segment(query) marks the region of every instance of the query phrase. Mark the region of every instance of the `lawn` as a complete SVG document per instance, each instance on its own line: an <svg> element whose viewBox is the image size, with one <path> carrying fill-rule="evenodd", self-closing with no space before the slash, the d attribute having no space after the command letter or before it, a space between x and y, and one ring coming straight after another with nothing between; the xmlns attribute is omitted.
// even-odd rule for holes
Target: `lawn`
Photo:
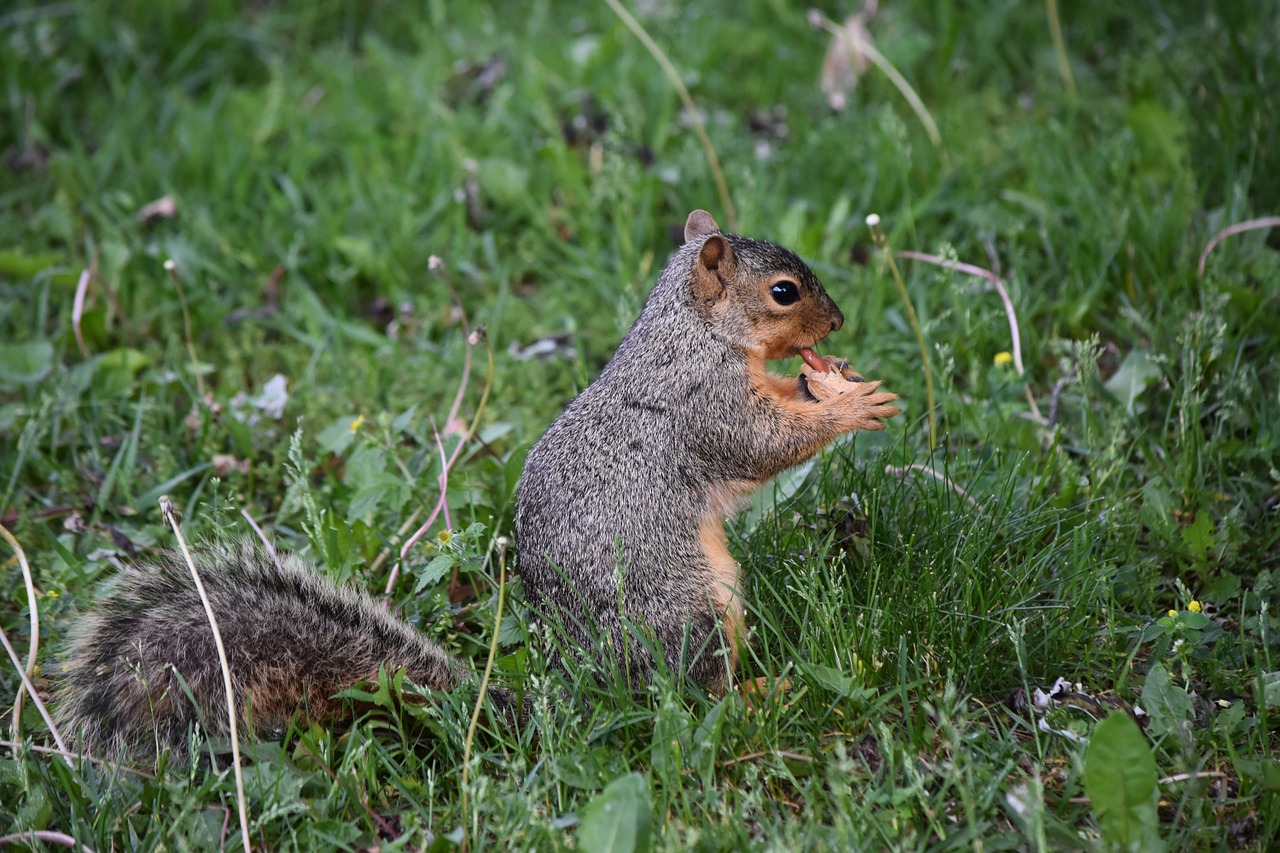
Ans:
<svg viewBox="0 0 1280 853"><path fill-rule="evenodd" d="M124 570L176 542L157 501L170 495L191 539L264 533L343 583L367 587L433 639L483 668L496 635L495 680L536 697L523 730L488 723L468 737L474 693L401 704L396 677L364 688L374 708L353 721L244 747L244 785L252 844L265 849L978 849L1270 849L1280 828L1280 228L1240 230L1203 251L1224 227L1280 215L1280 18L1271 4L1083 3L1050 3L885 2L864 25L874 50L844 50L854 72L835 93L830 32L782 0L629 3L628 8L676 70L694 110L641 39L608 3L69 2L8 6L0 24L0 519L29 559L40 623L35 687L48 696L68 627ZM522 454L603 364L638 312L690 209L703 207L738 232L786 244L812 264L848 320L822 347L902 395L905 411L882 432L842 439L806 468L785 474L728 527L744 572L752 643L739 675L791 686L745 703L662 678L640 697L620 686L567 684L530 643L516 559L499 613L497 537L509 537ZM0 836L27 845L33 831L98 850L238 848L236 785L228 763L167 757L138 766L53 757L50 730L28 698L17 734L6 711L0 750ZM14 547L0 549L0 624L25 666L33 634L28 586ZM5 656L0 691L7 704L21 681ZM442 510L403 560L399 549L442 501ZM823 4L837 25L855 8Z"/></svg>

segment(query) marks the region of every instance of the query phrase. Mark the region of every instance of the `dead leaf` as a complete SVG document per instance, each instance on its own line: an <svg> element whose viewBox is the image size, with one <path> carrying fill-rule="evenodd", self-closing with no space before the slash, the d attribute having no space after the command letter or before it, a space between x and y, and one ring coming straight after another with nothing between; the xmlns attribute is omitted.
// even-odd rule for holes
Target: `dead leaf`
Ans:
<svg viewBox="0 0 1280 853"><path fill-rule="evenodd" d="M870 60L860 47L864 44L872 44L872 39L867 24L876 11L879 4L874 0L869 0L862 9L848 17L833 36L823 61L819 87L832 110L840 112L847 108L851 96L861 77L869 67ZM811 18L820 26L826 21L821 12L810 12Z"/></svg>
<svg viewBox="0 0 1280 853"><path fill-rule="evenodd" d="M176 200L171 196L166 195L145 205L138 211L137 218L142 224L147 225L161 219L170 219L176 217L178 212Z"/></svg>
<svg viewBox="0 0 1280 853"><path fill-rule="evenodd" d="M249 469L249 460L241 460L229 454L215 454L212 459L212 463L215 476L222 478L232 473L248 474Z"/></svg>

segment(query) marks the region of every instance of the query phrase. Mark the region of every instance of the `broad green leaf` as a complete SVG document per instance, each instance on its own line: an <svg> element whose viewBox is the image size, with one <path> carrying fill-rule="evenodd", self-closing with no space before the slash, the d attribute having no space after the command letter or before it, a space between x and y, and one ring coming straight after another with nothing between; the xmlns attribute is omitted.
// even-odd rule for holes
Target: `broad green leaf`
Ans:
<svg viewBox="0 0 1280 853"><path fill-rule="evenodd" d="M29 279L46 269L56 264L60 259L58 255L50 254L27 255L21 249L5 249L0 251L0 275L20 280Z"/></svg>
<svg viewBox="0 0 1280 853"><path fill-rule="evenodd" d="M1085 787L1107 848L1126 851L1156 851L1164 849L1158 833L1158 803L1157 768L1148 742L1136 723L1124 712L1114 712L1096 726L1085 752Z"/></svg>
<svg viewBox="0 0 1280 853"><path fill-rule="evenodd" d="M49 341L40 340L19 344L0 344L0 381L7 381L17 383L29 383L38 382L46 376L51 369L54 352L53 345Z"/></svg>
<svg viewBox="0 0 1280 853"><path fill-rule="evenodd" d="M482 163L478 175L480 185L485 194L495 202L507 207L517 207L527 202L527 191L529 180L529 171L523 166L504 158L489 158Z"/></svg>
<svg viewBox="0 0 1280 853"><path fill-rule="evenodd" d="M1209 512L1200 511L1192 524L1184 528L1181 535L1184 543L1196 556L1203 556L1215 545L1214 528Z"/></svg>
<svg viewBox="0 0 1280 853"><path fill-rule="evenodd" d="M1153 664L1147 676L1141 695L1141 705L1149 717L1149 728L1153 735L1175 734L1186 747L1190 745L1193 706L1191 698L1184 689L1170 682L1168 672L1159 662Z"/></svg>
<svg viewBox="0 0 1280 853"><path fill-rule="evenodd" d="M1106 382L1106 389L1117 397L1129 413L1134 412L1136 399L1163 375L1163 370L1153 359L1148 352L1141 350L1133 350L1128 353L1118 369Z"/></svg>
<svg viewBox="0 0 1280 853"><path fill-rule="evenodd" d="M1273 708L1280 707L1280 671L1274 671L1258 675L1257 684L1263 700L1267 708Z"/></svg>
<svg viewBox="0 0 1280 853"><path fill-rule="evenodd" d="M353 441L358 429L359 415L351 415L342 417L334 421L317 434L317 441L321 447L333 454L340 455L346 451Z"/></svg>
<svg viewBox="0 0 1280 853"><path fill-rule="evenodd" d="M1233 764L1238 774L1242 777L1247 777L1258 783L1266 790L1273 792L1280 792L1280 762L1266 760L1261 758L1256 759L1235 758Z"/></svg>
<svg viewBox="0 0 1280 853"><path fill-rule="evenodd" d="M654 722L651 756L651 767L654 773L663 779L676 780L685 768L689 744L690 731L693 725L690 715L669 696L663 699Z"/></svg>
<svg viewBox="0 0 1280 853"><path fill-rule="evenodd" d="M1178 177L1189 159L1186 124L1161 104L1152 100L1142 100L1133 104L1129 111L1128 124L1138 144L1139 155L1138 170L1148 177L1171 182Z"/></svg>
<svg viewBox="0 0 1280 853"><path fill-rule="evenodd" d="M456 557L451 554L441 554L433 559L424 569L417 573L417 582L415 587L416 594L440 581L457 563Z"/></svg>
<svg viewBox="0 0 1280 853"><path fill-rule="evenodd" d="M692 763L696 768L704 785L713 785L715 780L716 760L718 756L722 730L725 723L725 707L730 700L727 694L709 710L694 732L692 741L693 757Z"/></svg>
<svg viewBox="0 0 1280 853"><path fill-rule="evenodd" d="M585 807L576 839L578 849L595 853L641 853L650 849L652 828L648 785L641 775L633 772L615 779Z"/></svg>

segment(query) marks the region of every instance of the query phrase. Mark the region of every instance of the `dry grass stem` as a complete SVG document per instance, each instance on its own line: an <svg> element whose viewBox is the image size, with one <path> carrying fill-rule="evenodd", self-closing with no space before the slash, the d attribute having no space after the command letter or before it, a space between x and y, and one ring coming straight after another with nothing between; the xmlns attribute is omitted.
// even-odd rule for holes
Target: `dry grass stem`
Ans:
<svg viewBox="0 0 1280 853"><path fill-rule="evenodd" d="M907 312L909 323L916 337L925 376L927 404L927 415L929 431L929 450L933 450L937 442L937 424L936 401L933 383L931 363L921 327L912 302L887 240L887 235L877 214L871 214L866 217L866 222L876 246L883 250L890 269L891 274Z"/></svg>
<svg viewBox="0 0 1280 853"><path fill-rule="evenodd" d="M920 463L915 463L905 466L889 466L885 467L885 473L895 476L904 477L915 471L920 471L928 474L934 478L950 487L956 494L964 498L973 508L982 509L981 505L962 488L947 477L928 466Z"/></svg>
<svg viewBox="0 0 1280 853"><path fill-rule="evenodd" d="M34 699L38 702L38 698L30 684L30 678L34 673L39 652L40 624L38 605L33 576L24 550L18 541L7 528L0 524L0 536L10 545L21 568L28 601L30 626L29 630L30 636L27 665L22 671L24 675L15 697L12 721L13 730L15 737L20 736L21 715L23 702L24 691L30 690ZM46 715L52 734L60 749L66 750L59 733ZM14 665L22 668L15 655Z"/></svg>
<svg viewBox="0 0 1280 853"><path fill-rule="evenodd" d="M505 600L506 556L508 541L507 537L498 537L492 541L498 550L499 572L497 598L491 642L485 666L477 691L477 695L465 741L461 788L462 792L462 819L467 820L469 797L468 783L471 752L479 719L483 706L497 653L498 643Z"/></svg>
<svg viewBox="0 0 1280 853"><path fill-rule="evenodd" d="M1002 301L1009 322L1011 338L1011 352L1015 369L1020 377L1026 373L1021 353L1020 332L1015 310L1007 290L998 276L990 270L969 264L945 259L935 255L912 251L898 251L897 256L903 258L917 260L987 279L994 286Z"/></svg>
<svg viewBox="0 0 1280 853"><path fill-rule="evenodd" d="M189 309L181 282L176 270L176 262L171 259L166 259L163 266L176 290L183 318L184 328L184 334L192 369L201 401L205 401L207 397L207 391L204 384L200 364L195 351L194 338Z"/></svg>
<svg viewBox="0 0 1280 853"><path fill-rule="evenodd" d="M650 36L641 24L616 0L605 0L605 2L644 46L658 63L668 80L675 89L689 116L694 130L702 146L714 179L730 232L738 230L738 222L718 156L706 130L705 124L690 93L681 78L678 71L662 49Z"/></svg>
<svg viewBox="0 0 1280 853"><path fill-rule="evenodd" d="M177 520L177 514L168 496L164 495L159 500L162 514L173 530L204 608L216 646L223 676L237 798L237 805L243 845L246 853L251 850L238 732L236 707L233 684L225 649L217 620L203 584Z"/></svg>
<svg viewBox="0 0 1280 853"><path fill-rule="evenodd" d="M96 252L91 264L82 271L78 280L73 302L72 323L74 336L79 350L83 359L88 360L90 356L83 335L82 325L84 306L89 286L96 276L97 257Z"/></svg>
<svg viewBox="0 0 1280 853"><path fill-rule="evenodd" d="M87 754L61 750L54 747L33 744L25 748L36 753L61 757L65 759L70 763L74 761L86 762L108 768L115 772L121 772L149 779L154 779L155 775L147 771L125 765L119 764ZM18 742L10 740L0 739L0 745L15 751L22 745Z"/></svg>
<svg viewBox="0 0 1280 853"><path fill-rule="evenodd" d="M245 508L241 508L240 512L242 516L256 534L278 570L282 568L276 551L273 545L256 522Z"/></svg>
<svg viewBox="0 0 1280 853"><path fill-rule="evenodd" d="M16 651L10 642L5 632L0 628L0 639L13 665L18 672L22 685L28 692L49 729L60 752L65 753L69 752L46 707L36 691L27 673L23 668ZM15 727L15 737L19 733Z"/></svg>
<svg viewBox="0 0 1280 853"><path fill-rule="evenodd" d="M1077 90L1068 59L1057 6L1057 0L1044 0L1046 12L1055 54L1060 74L1067 90L1073 96L1077 94Z"/></svg>
<svg viewBox="0 0 1280 853"><path fill-rule="evenodd" d="M1267 228L1280 227L1280 216L1268 216L1240 222L1227 227L1216 233L1206 245L1199 259L1198 266L1198 276L1203 278L1206 268L1207 259L1209 255L1218 244L1229 237L1250 231Z"/></svg>
<svg viewBox="0 0 1280 853"><path fill-rule="evenodd" d="M94 853L93 849L76 841L72 836L60 832L49 830L33 830L0 836L0 847L12 844L30 843L36 841L71 848L79 848L82 853Z"/></svg>

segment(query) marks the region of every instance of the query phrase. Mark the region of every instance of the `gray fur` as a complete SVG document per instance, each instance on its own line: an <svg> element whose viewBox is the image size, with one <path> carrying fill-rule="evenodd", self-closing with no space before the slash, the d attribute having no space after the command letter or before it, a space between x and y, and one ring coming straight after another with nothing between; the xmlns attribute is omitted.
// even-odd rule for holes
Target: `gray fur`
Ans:
<svg viewBox="0 0 1280 853"><path fill-rule="evenodd" d="M342 703L330 697L346 687L376 678L380 665L392 672L404 668L414 683L445 690L469 678L466 669L363 592L337 586L296 557L280 554L279 562L251 543L200 546L193 555L218 622L230 665L242 732L251 731L245 714L252 714L252 730L259 734L281 731L297 713L306 719L327 720L341 713ZM56 687L57 721L61 730L94 755L117 756L184 748L191 728L199 723L207 734L228 734L224 681L207 617L185 562L176 554L122 578L115 592L77 622ZM173 672L180 673L196 702L191 703Z"/></svg>
<svg viewBox="0 0 1280 853"><path fill-rule="evenodd" d="M656 664L636 630L657 638L668 668L705 685L717 685L727 676L718 614L710 604L716 582L698 538L719 486L743 482L758 484L794 463L776 449L777 435L787 432L783 414L752 391L743 343L752 337L752 315L744 300L747 282L782 272L797 281L823 325L812 338L818 340L844 320L816 277L796 255L773 244L725 234L736 264L731 280L728 311L711 317L690 286L702 245L710 238L696 212L687 231L693 240L675 254L658 279L640 315L601 374L567 408L529 452L519 486L516 519L519 572L537 621L547 625L553 661L563 651L580 663L616 664L636 687L648 681Z"/></svg>

